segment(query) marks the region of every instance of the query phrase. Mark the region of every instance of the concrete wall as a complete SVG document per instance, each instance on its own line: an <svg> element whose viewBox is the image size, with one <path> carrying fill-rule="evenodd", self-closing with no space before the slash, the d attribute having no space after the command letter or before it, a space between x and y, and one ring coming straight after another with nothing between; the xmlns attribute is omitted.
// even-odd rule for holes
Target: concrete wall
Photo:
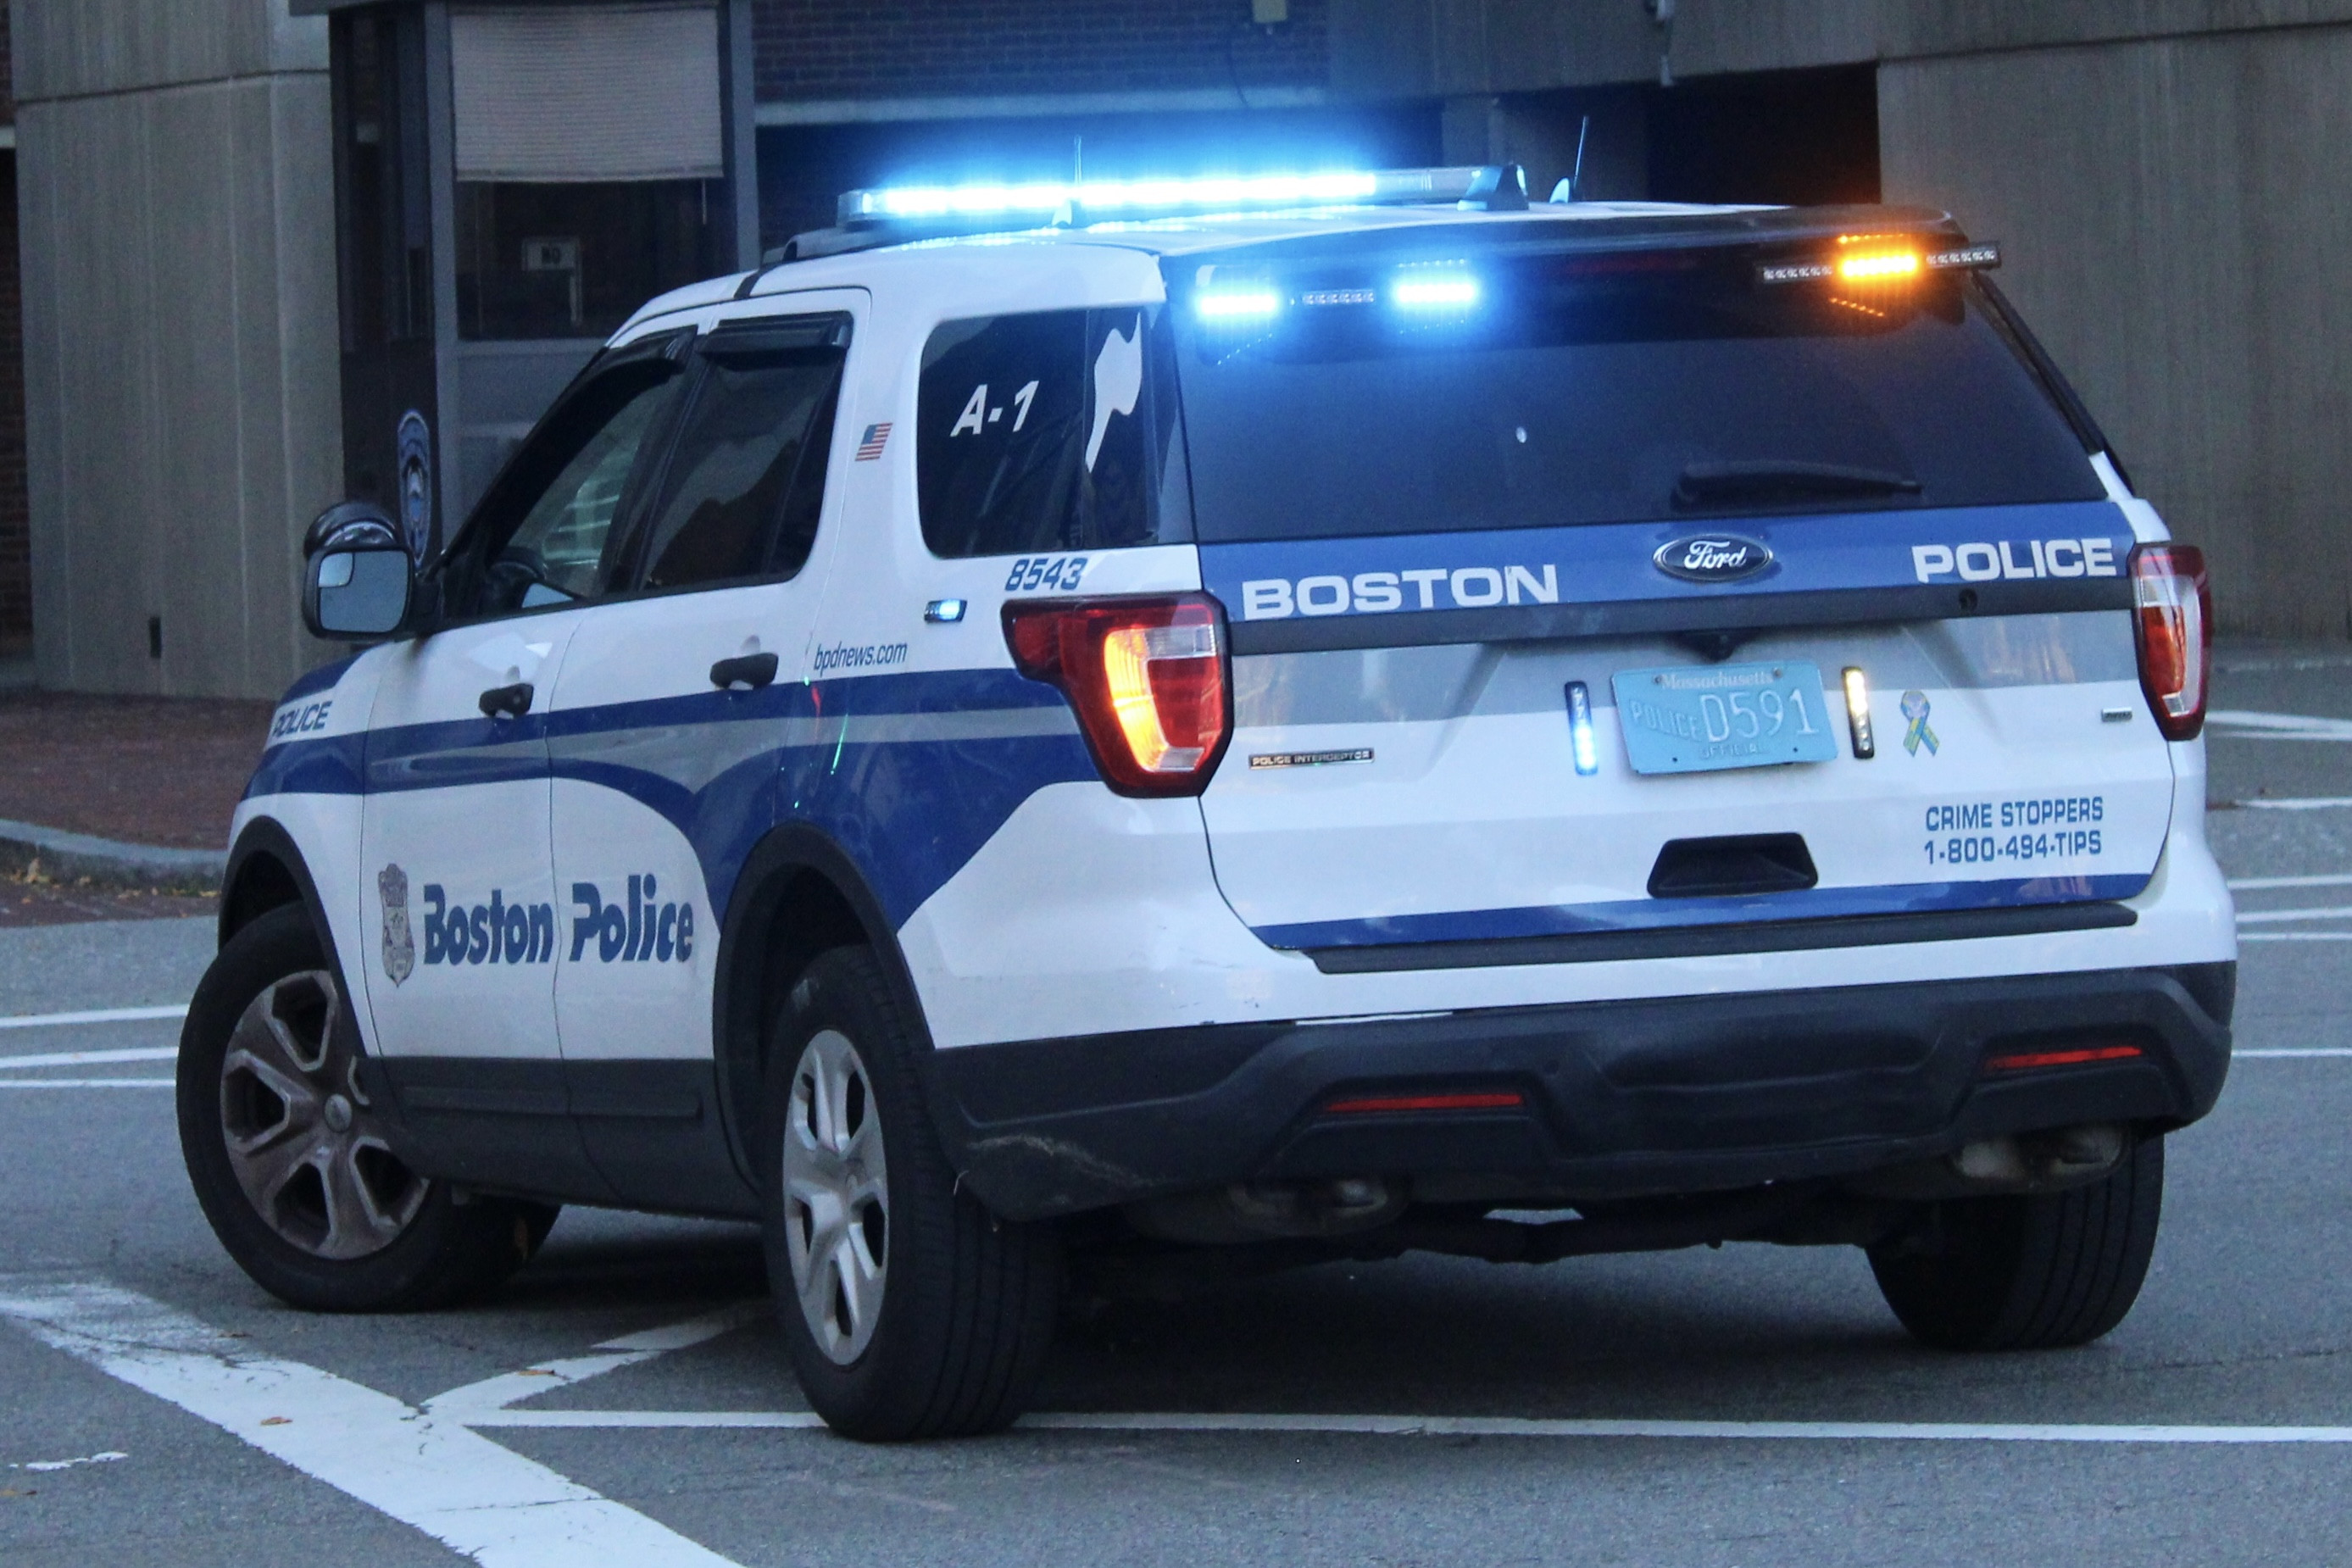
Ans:
<svg viewBox="0 0 2352 1568"><path fill-rule="evenodd" d="M324 651L300 630L298 610L300 531L341 490L337 308L325 22L287 17L284 0L13 0L37 661L44 685L80 689L269 697ZM150 622L161 621L161 657L151 657Z"/></svg>
<svg viewBox="0 0 2352 1568"><path fill-rule="evenodd" d="M1677 78L1876 61L1884 197L1949 208L1977 235L2003 240L2009 263L2000 279L2075 382L2138 483L2182 537L2208 549L2223 628L2279 637L2352 637L2352 0L1682 0L1671 53ZM1518 105L1570 89L1580 104L1657 77L1659 37L1635 0L1334 0L1332 89L1339 97L1448 95L1448 126L1489 124L1489 155L1557 159L1556 151L1518 125ZM1625 195L1622 174L1595 194Z"/></svg>
<svg viewBox="0 0 2352 1568"><path fill-rule="evenodd" d="M2002 280L2080 385L2142 489L2184 536L2208 548L2223 626L2281 636L2352 637L2352 26L2190 37L1892 64L1881 70L1882 158L1889 197L1926 199L1966 214L1972 231L2002 238L2016 260Z"/></svg>

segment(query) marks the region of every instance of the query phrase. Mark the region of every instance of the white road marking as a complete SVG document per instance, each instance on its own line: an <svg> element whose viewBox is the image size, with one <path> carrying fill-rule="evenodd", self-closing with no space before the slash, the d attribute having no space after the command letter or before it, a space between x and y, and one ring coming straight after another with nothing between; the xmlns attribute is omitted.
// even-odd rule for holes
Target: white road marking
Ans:
<svg viewBox="0 0 2352 1568"><path fill-rule="evenodd" d="M2315 797L2277 798L2260 797L2241 800L2230 803L2232 806L2253 809L2302 810L2329 809L2352 807L2352 797Z"/></svg>
<svg viewBox="0 0 2352 1568"><path fill-rule="evenodd" d="M2020 1442L2194 1445L2293 1444L2352 1445L2352 1426L2306 1426L2073 1424L1975 1424L1812 1421L1587 1419L1265 1414L1085 1413L1031 1413L1015 1424L1018 1430L1190 1433L1696 1439L1742 1441L1806 1440ZM823 1423L810 1411L505 1411L474 1424L488 1426L591 1429L710 1428L815 1429Z"/></svg>
<svg viewBox="0 0 2352 1568"><path fill-rule="evenodd" d="M0 1078L0 1089L173 1089L176 1080L170 1079L128 1078L86 1079L15 1079Z"/></svg>
<svg viewBox="0 0 2352 1568"><path fill-rule="evenodd" d="M0 1055L0 1071L25 1068L173 1060L178 1057L178 1047L159 1047L15 1056Z"/></svg>
<svg viewBox="0 0 2352 1568"><path fill-rule="evenodd" d="M2265 1048L2262 1049L2238 1049L2231 1052L2233 1058L2352 1058L2352 1048Z"/></svg>
<svg viewBox="0 0 2352 1568"><path fill-rule="evenodd" d="M176 1005L29 1015L0 1016L0 1029L43 1027L184 1018L187 1011L186 1005Z"/></svg>
<svg viewBox="0 0 2352 1568"><path fill-rule="evenodd" d="M224 1429L240 1439L491 1568L569 1568L583 1563L628 1563L634 1568L736 1568L723 1558L653 1521L454 1423L415 1410L393 1397L303 1363L251 1354L250 1347L150 1299L105 1285L0 1280L0 1310L40 1340Z"/></svg>
<svg viewBox="0 0 2352 1568"><path fill-rule="evenodd" d="M2236 917L2239 923L2273 922L2347 919L2352 917L2352 907L2337 906L2258 911L2238 913Z"/></svg>
<svg viewBox="0 0 2352 1568"><path fill-rule="evenodd" d="M2352 931L2301 932L2239 932L2238 939L2241 942L2336 942L2352 941Z"/></svg>
<svg viewBox="0 0 2352 1568"><path fill-rule="evenodd" d="M770 1309L764 1300L735 1304L681 1322L612 1340L593 1347L592 1354L540 1363L518 1373L504 1373L425 1399L422 1407L429 1415L475 1425L496 1425L495 1416L515 1403L711 1340L760 1318Z"/></svg>
<svg viewBox="0 0 2352 1568"><path fill-rule="evenodd" d="M52 1472L87 1466L118 1461L129 1458L128 1453L121 1451L105 1451L91 1455L61 1460L13 1463L6 1465L5 1468L32 1472Z"/></svg>
<svg viewBox="0 0 2352 1568"><path fill-rule="evenodd" d="M2352 885L2352 873L2238 879L2229 879L2226 884L2232 891L2263 890L2283 889Z"/></svg>
<svg viewBox="0 0 2352 1568"><path fill-rule="evenodd" d="M2249 710L2216 710L2208 713L2208 723L2225 729L2244 731L2226 738L2352 742L2352 721L2318 716L2273 713Z"/></svg>

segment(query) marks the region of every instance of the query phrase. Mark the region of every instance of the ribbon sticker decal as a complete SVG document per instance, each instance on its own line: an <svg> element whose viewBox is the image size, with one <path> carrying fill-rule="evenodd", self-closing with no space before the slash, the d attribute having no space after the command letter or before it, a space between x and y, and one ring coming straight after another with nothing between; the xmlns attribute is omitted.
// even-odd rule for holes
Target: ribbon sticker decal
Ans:
<svg viewBox="0 0 2352 1568"><path fill-rule="evenodd" d="M1923 742L1931 755L1938 752L1938 740L1928 723L1930 703L1923 692L1915 689L1905 692L1900 704L1900 710L1909 723L1903 743L1907 752L1916 756Z"/></svg>

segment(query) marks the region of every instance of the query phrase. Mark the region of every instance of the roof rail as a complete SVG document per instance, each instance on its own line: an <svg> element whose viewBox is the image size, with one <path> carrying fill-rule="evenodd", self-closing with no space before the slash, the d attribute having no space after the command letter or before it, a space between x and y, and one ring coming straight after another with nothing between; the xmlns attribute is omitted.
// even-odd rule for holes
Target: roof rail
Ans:
<svg viewBox="0 0 2352 1568"><path fill-rule="evenodd" d="M1516 163L1369 171L1162 179L884 187L849 191L838 197L836 226L804 233L762 257L767 266L927 238L976 235L1036 227L1075 227L1103 221L1338 206L1447 205L1479 210L1520 212L1528 206L1525 172Z"/></svg>

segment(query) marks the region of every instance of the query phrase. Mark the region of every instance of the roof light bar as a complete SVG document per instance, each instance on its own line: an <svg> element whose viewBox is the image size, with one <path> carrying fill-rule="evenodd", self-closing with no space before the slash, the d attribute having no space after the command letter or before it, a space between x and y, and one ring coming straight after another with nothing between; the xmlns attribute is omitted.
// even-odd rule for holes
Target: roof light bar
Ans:
<svg viewBox="0 0 2352 1568"><path fill-rule="evenodd" d="M1121 181L1039 182L882 187L847 192L838 197L837 220L843 226L991 218L1081 221L1078 215L1108 216L1331 205L1460 202L1498 186L1493 166L1462 166L1380 171L1338 171Z"/></svg>

